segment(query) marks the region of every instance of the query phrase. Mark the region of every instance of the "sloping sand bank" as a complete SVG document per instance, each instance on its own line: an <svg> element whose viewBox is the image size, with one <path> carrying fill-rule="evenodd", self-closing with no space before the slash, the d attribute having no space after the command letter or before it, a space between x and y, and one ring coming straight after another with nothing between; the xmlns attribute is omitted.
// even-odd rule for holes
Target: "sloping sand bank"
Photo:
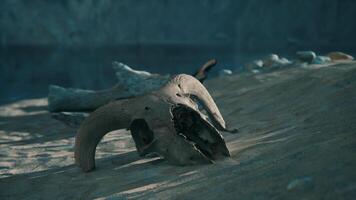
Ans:
<svg viewBox="0 0 356 200"><path fill-rule="evenodd" d="M356 63L341 63L325 67L292 68L261 74L243 74L214 79L207 82L207 86L220 108L229 125L240 128L240 133L234 135L224 134L233 156L229 159L219 161L215 164L183 167L172 166L157 158L141 159L136 153L133 142L128 132L118 131L108 134L101 143L97 152L97 169L90 173L84 173L74 165L73 149L75 130L70 128L51 118L46 109L46 99L38 99L21 101L0 107L0 199L190 199L354 199L356 195Z"/></svg>

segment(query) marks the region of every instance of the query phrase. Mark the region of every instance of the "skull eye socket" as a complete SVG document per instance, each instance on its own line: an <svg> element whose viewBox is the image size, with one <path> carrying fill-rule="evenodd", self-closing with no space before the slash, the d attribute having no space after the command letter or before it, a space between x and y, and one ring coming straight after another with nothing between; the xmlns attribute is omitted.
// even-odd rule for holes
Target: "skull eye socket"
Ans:
<svg viewBox="0 0 356 200"><path fill-rule="evenodd" d="M139 152L142 152L145 147L150 144L151 144L154 138L154 134L152 130L149 127L147 123L144 119L137 119L133 120L130 126L130 128L131 134L135 143L136 147Z"/></svg>

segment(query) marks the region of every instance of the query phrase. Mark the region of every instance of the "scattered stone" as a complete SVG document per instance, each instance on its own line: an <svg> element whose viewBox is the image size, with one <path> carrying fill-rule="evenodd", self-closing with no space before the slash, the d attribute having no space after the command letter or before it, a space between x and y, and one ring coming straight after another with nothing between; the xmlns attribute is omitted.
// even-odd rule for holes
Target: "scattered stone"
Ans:
<svg viewBox="0 0 356 200"><path fill-rule="evenodd" d="M263 61L263 66L266 67L272 67L275 63L279 61L279 59L278 55L274 54L271 54L267 56Z"/></svg>
<svg viewBox="0 0 356 200"><path fill-rule="evenodd" d="M283 64L284 65L293 63L291 61L286 58L282 57L283 58L280 58L279 62Z"/></svg>
<svg viewBox="0 0 356 200"><path fill-rule="evenodd" d="M232 71L228 69L223 69L219 71L219 76L227 76L232 75Z"/></svg>
<svg viewBox="0 0 356 200"><path fill-rule="evenodd" d="M304 190L304 191L312 188L313 184L313 180L312 177L307 176L305 177L299 178L291 181L287 186L286 189L289 190Z"/></svg>
<svg viewBox="0 0 356 200"><path fill-rule="evenodd" d="M263 67L263 61L261 60L255 60L251 62L246 64L245 67L245 69L250 70L258 69Z"/></svg>
<svg viewBox="0 0 356 200"><path fill-rule="evenodd" d="M250 71L255 74L260 73L260 71L256 69L254 69Z"/></svg>
<svg viewBox="0 0 356 200"><path fill-rule="evenodd" d="M316 56L316 57L312 62L312 64L318 64L318 65L330 63L331 61L331 59L329 57L325 56Z"/></svg>
<svg viewBox="0 0 356 200"><path fill-rule="evenodd" d="M268 68L273 68L284 67L284 66L292 64L292 62L285 58L280 58L278 55L274 54L269 54L265 59L261 60L255 60L250 63L248 63L243 67L246 69L254 73L258 73L265 70L268 70Z"/></svg>
<svg viewBox="0 0 356 200"><path fill-rule="evenodd" d="M316 57L316 54L312 51L298 51L296 54L298 60L302 61L303 62L311 63Z"/></svg>
<svg viewBox="0 0 356 200"><path fill-rule="evenodd" d="M354 60L354 57L350 55L346 54L342 52L331 52L326 55L333 61L348 60Z"/></svg>
<svg viewBox="0 0 356 200"><path fill-rule="evenodd" d="M291 63L288 59L284 58L279 58L279 56L275 54L270 54L270 55L266 57L263 61L263 67L282 67L286 65L291 64Z"/></svg>

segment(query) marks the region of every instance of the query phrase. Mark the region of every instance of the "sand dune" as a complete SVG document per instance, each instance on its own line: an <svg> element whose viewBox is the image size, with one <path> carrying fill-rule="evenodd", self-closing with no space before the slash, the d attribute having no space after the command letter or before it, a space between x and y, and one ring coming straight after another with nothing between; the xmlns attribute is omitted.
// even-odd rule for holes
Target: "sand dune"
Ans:
<svg viewBox="0 0 356 200"><path fill-rule="evenodd" d="M356 62L321 67L313 66L287 69L258 74L241 74L209 80L206 85L219 106L228 124L240 128L240 133L232 135L224 132L225 138L232 153L232 157L210 165L180 167L169 165L163 160L155 158L143 159L138 156L129 132L121 130L108 134L100 144L97 155L97 169L90 173L84 173L74 165L73 149L75 130L51 118L46 109L46 99L37 99L20 101L0 107L0 199L355 199L356 193Z"/></svg>

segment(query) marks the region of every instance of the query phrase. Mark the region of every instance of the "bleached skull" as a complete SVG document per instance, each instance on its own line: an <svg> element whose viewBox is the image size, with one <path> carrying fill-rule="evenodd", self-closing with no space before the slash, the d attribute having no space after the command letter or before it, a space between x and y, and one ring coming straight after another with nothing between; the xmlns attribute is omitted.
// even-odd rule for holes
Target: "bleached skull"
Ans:
<svg viewBox="0 0 356 200"><path fill-rule="evenodd" d="M94 111L82 124L77 134L75 144L75 158L76 162L85 172L90 171L95 168L95 152L97 144L105 134L111 131L119 129L129 129L131 133L138 151L141 156L153 153L159 154L171 163L179 165L186 165L202 163L212 163L218 158L231 156L222 136L219 131L227 131L224 120L211 96L202 84L192 76L182 74L174 77L164 86L159 90L146 95L131 99L119 100L108 104ZM208 116L202 113L199 109L200 105L204 109Z"/></svg>

